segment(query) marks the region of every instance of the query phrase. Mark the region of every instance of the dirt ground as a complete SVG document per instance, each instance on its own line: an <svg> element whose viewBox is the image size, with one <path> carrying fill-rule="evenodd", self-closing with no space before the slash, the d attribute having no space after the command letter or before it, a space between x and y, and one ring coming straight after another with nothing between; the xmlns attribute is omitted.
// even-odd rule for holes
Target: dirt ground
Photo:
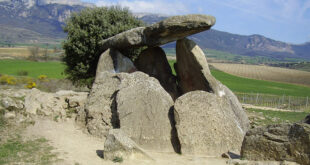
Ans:
<svg viewBox="0 0 310 165"><path fill-rule="evenodd" d="M76 126L72 120L57 122L51 120L43 119L37 119L34 125L30 126L26 129L25 134L28 137L43 137L49 140L50 144L56 148L55 152L57 152L59 158L64 160L56 164L63 164L70 165L74 164L85 165L103 165L101 164L110 165L108 164L115 165L115 163L111 161L107 161L101 158L102 152L104 149L104 139L95 138L85 133L79 128ZM152 165L163 165L167 164L172 165L199 165L203 164L208 165L222 165L226 164L227 159L210 157L190 156L183 156L173 153L159 153L153 152L147 151L155 160L146 160L133 158L129 160L125 160L122 164L127 165L143 165L147 164Z"/></svg>

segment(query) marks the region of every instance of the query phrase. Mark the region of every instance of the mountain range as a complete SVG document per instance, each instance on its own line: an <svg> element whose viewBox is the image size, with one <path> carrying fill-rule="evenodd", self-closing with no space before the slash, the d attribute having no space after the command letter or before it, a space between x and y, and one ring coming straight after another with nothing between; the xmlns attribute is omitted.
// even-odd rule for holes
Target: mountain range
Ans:
<svg viewBox="0 0 310 165"><path fill-rule="evenodd" d="M59 41L65 38L66 34L63 32L62 27L65 21L73 12L77 12L86 7L91 7L94 5L87 3L81 3L80 1L72 0L67 0L63 1L59 0L0 0L0 43L3 44L28 43L59 43ZM189 37L197 43L202 49L212 49L247 56L265 56L277 59L281 59L292 58L310 60L310 42L304 44L296 45L274 40L260 35L239 35L211 29L211 30L200 33ZM148 24L151 24L167 18L167 16L154 14L140 13L135 13L135 16ZM175 43L169 43L163 47L170 48L175 47Z"/></svg>

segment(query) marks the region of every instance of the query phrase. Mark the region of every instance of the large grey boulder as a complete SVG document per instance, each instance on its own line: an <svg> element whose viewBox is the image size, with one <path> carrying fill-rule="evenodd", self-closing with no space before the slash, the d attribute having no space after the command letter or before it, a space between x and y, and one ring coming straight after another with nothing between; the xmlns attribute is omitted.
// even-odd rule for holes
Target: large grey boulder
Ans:
<svg viewBox="0 0 310 165"><path fill-rule="evenodd" d="M142 147L146 149L152 150L172 152L174 151L172 144L171 137L171 131L172 129L168 114L174 103L171 97L163 88L160 84L155 78L149 77L145 74L140 72L141 75L146 76L138 81L135 79L129 80L131 79L124 80L124 83L121 84L122 87L117 94L116 99L116 103L117 111L119 116L120 124L120 128L132 139Z"/></svg>
<svg viewBox="0 0 310 165"><path fill-rule="evenodd" d="M174 16L147 27L140 27L132 29L116 35L110 38L104 40L100 42L101 47L104 51L109 48L117 48L121 49L133 47L148 46L157 46L165 44L169 42L175 41L190 35L204 31L210 29L215 23L215 17L206 15L186 15L182 16Z"/></svg>
<svg viewBox="0 0 310 165"><path fill-rule="evenodd" d="M131 139L121 130L119 129L111 129L108 135L104 145L104 159L109 160L113 160L117 158L121 158L126 159L136 157L141 158L141 157L154 160L148 154Z"/></svg>
<svg viewBox="0 0 310 165"><path fill-rule="evenodd" d="M176 50L176 54L177 62L175 66L178 78L178 83L183 94L189 92L197 90L201 90L216 94L218 96L224 98L227 102L231 104L231 110L235 113L232 117L237 119L238 122L244 133L248 130L249 126L249 122L248 118L236 96L227 87L217 80L211 75L205 55L199 47L194 41L185 38L177 41Z"/></svg>
<svg viewBox="0 0 310 165"><path fill-rule="evenodd" d="M296 162L302 165L310 165L310 125L305 123L297 123L295 124L282 124L270 125L266 127L260 127L250 130L247 132L242 145L241 156L246 159L253 160L271 160L284 161L282 160L292 161Z"/></svg>
<svg viewBox="0 0 310 165"><path fill-rule="evenodd" d="M109 49L108 49L104 52L101 55L99 59L97 67L96 74L98 74L101 72L108 71L106 72L117 73L123 72L130 73L136 71L136 69L134 65L131 60L123 55L118 51L112 48L111 48Z"/></svg>
<svg viewBox="0 0 310 165"><path fill-rule="evenodd" d="M159 81L162 86L171 96L174 100L179 96L178 88L176 82L176 78L172 73L172 71L167 59L165 52L159 47L150 47L152 48L148 48L143 51L142 51L135 63L138 70L143 72L147 74L152 77L154 77Z"/></svg>
<svg viewBox="0 0 310 165"><path fill-rule="evenodd" d="M174 106L175 120L178 137L180 141L182 154L196 154L214 156L219 156L223 153L229 151L238 151L240 150L244 134L242 129L240 127L238 121L234 117L233 111L231 109L231 105L224 99L214 94L203 91L193 91L185 94L177 99Z"/></svg>
<svg viewBox="0 0 310 165"><path fill-rule="evenodd" d="M117 128L121 128L127 135L144 148L163 151L173 151L173 147L171 143L171 131L172 129L168 115L170 109L173 105L173 101L171 97L161 86L158 80L142 72L126 73L118 73L102 72L97 75L85 107L85 112L83 117L86 118L86 126L90 134L101 137L106 137L110 129Z"/></svg>

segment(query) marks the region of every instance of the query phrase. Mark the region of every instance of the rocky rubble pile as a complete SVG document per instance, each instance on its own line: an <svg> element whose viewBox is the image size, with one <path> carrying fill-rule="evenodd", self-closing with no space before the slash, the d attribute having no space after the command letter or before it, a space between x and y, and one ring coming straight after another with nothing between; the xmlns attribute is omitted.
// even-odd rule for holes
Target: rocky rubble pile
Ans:
<svg viewBox="0 0 310 165"><path fill-rule="evenodd" d="M43 92L34 88L30 90L22 89L9 89L5 90L1 89L0 94L0 110L4 110L4 117L10 119L14 119L17 115L21 115L27 118L36 115L47 116L51 117L55 119L62 118L73 117L72 115L76 112L84 108L84 104L86 100L88 93L84 92L64 91L59 91L55 93L51 93Z"/></svg>

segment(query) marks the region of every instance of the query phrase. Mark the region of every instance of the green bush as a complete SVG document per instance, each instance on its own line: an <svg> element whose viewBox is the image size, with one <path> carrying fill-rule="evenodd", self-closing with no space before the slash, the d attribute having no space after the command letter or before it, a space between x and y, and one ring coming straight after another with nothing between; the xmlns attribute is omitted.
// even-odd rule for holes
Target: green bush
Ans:
<svg viewBox="0 0 310 165"><path fill-rule="evenodd" d="M99 44L100 41L108 38L122 32L136 27L143 26L143 23L135 18L129 11L127 8L122 8L118 6L113 6L111 7L106 7L88 8L83 10L79 13L73 14L67 21L64 27L64 31L68 33L67 38L63 43L63 48L65 51L65 55L63 59L67 67L65 71L69 78L74 84L79 85L86 85L90 86L94 79L96 71L97 65L98 60L100 55L103 51ZM127 49L125 50L120 50L124 55L132 59L136 57L138 53L135 49Z"/></svg>

